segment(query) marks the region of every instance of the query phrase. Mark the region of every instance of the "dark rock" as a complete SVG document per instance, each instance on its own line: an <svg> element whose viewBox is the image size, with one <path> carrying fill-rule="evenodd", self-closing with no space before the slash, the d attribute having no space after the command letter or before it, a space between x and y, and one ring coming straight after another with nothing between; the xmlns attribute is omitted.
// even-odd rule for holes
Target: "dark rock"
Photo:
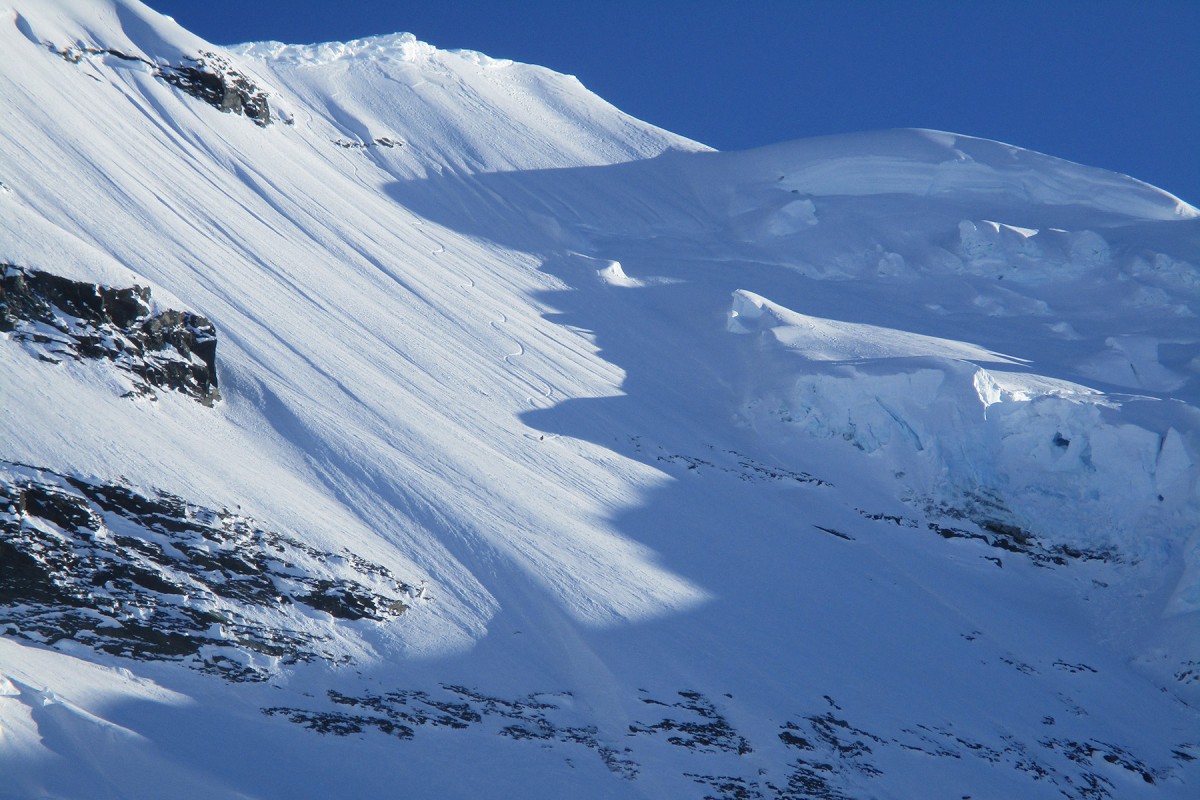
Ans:
<svg viewBox="0 0 1200 800"><path fill-rule="evenodd" d="M694 691L680 691L681 702L667 703L643 697L643 703L684 712L682 720L670 717L651 725L636 723L628 727L631 734L647 734L668 733L667 741L673 745L691 750L711 752L726 752L744 755L754 751L749 742L737 732L711 701L701 693Z"/></svg>
<svg viewBox="0 0 1200 800"><path fill-rule="evenodd" d="M633 725L629 730L639 745L646 742L639 735L670 733L669 743L688 749L689 770L681 775L704 787L704 800L848 800L879 796L870 786L884 773L872 760L880 757L892 763L906 755L918 760L922 769L939 770L938 759L986 762L988 771L1010 769L1033 784L1045 786L1041 794L1061 796L1069 800L1116 800L1114 782L1096 769L1107 765L1122 768L1142 784L1161 785L1174 773L1147 765L1124 747L1094 739L1079 741L1064 738L1029 741L982 726L986 742L957 732L951 726L918 724L899 730L900 738L869 732L851 722L838 704L826 695L830 709L782 724L779 736L787 756L779 759L780 747L765 746L751 759L734 758L744 752L735 743L745 741L730 729L716 733L727 722L704 694L694 691L678 692L679 702L661 702L641 691L644 705L675 710L672 718L657 726ZM561 717L569 712L544 694L513 698L493 697L463 686L443 685L441 700L431 692L411 690L353 696L330 690L324 708L265 708L264 714L284 717L315 732L338 735L405 730L419 736L425 727L473 728L489 727L502 737L544 749L577 744L595 752L610 770L628 780L636 779L640 771L633 748L617 749L603 742L594 726L567 726ZM1170 754L1179 765L1195 760L1195 744L1179 744ZM443 708L454 708L454 714L441 713ZM685 729L696 734L686 741ZM502 721L498 730L488 722Z"/></svg>
<svg viewBox="0 0 1200 800"><path fill-rule="evenodd" d="M128 54L114 49L74 46L60 49L47 42L47 48L70 63L78 63L88 57L112 56L122 60L141 62L151 67L155 76L186 93L203 101L223 112L244 115L260 126L270 125L272 118L266 93L245 75L234 68L228 59L210 51L204 51L175 65L157 64L140 56Z"/></svg>
<svg viewBox="0 0 1200 800"><path fill-rule="evenodd" d="M263 708L263 713L272 716L283 716L290 721L318 733L342 736L362 733L370 727L401 739L413 739L414 733L412 729L383 718L348 714L337 712L314 712L291 708L277 707Z"/></svg>
<svg viewBox="0 0 1200 800"><path fill-rule="evenodd" d="M834 529L818 525L814 525L815 528L823 532L838 538L848 541L855 541L854 537Z"/></svg>
<svg viewBox="0 0 1200 800"><path fill-rule="evenodd" d="M712 459L670 452L661 447L644 443L641 436L631 436L630 441L634 452L645 457L653 456L657 462L680 466L699 475L711 471L729 476L745 482L773 482L796 483L817 486L831 486L830 482L807 473L761 463L734 450L718 450L710 447Z"/></svg>
<svg viewBox="0 0 1200 800"><path fill-rule="evenodd" d="M402 614L412 588L394 578L387 569L348 552L336 554L315 549L289 537L259 527L250 519L194 504L162 491L151 497L119 484L93 482L0 460L0 632L49 645L69 639L108 654L137 659L178 661L232 680L262 680L268 671L253 664L253 653L285 663L345 659L328 648L327 637L294 619L306 609L328 612L334 618L383 622Z"/></svg>
<svg viewBox="0 0 1200 800"><path fill-rule="evenodd" d="M182 392L209 406L219 398L216 355L217 334L213 325L203 316L171 309L156 315L150 315L150 290L145 287L113 288L64 278L45 272L0 263L0 330L11 334L14 341L27 343L32 353L45 363L58 364L63 358L105 360L133 378L129 396L154 396L155 387Z"/></svg>
<svg viewBox="0 0 1200 800"><path fill-rule="evenodd" d="M717 793L705 796L705 800L763 800L764 796L756 782L736 776L714 775L706 775L691 773L684 773L685 776Z"/></svg>
<svg viewBox="0 0 1200 800"><path fill-rule="evenodd" d="M489 719L496 718L508 721L495 733L515 741L532 741L548 747L557 744L583 747L594 752L604 765L615 774L628 780L637 778L639 767L627 754L628 748L622 751L601 741L596 727L564 725L559 717L565 712L559 705L531 695L509 699L487 695L464 686L441 685L442 697L436 697L425 690L401 690L380 694L347 695L332 689L327 692L328 701L340 708L318 709L275 707L261 709L269 716L281 716L318 733L337 735L357 734L373 729L408 740L421 727L461 729L484 725Z"/></svg>
<svg viewBox="0 0 1200 800"><path fill-rule="evenodd" d="M271 113L266 94L246 76L232 67L228 60L214 53L205 51L185 64L159 67L157 75L170 84L190 95L198 98L222 111L246 116L262 127L271 123Z"/></svg>
<svg viewBox="0 0 1200 800"><path fill-rule="evenodd" d="M976 540L996 549L1025 556L1037 565L1046 567L1065 566L1072 561L1086 561L1093 560L1120 563L1121 557L1110 549L1084 549L1065 544L1047 544L1036 534L1017 525L979 514L974 510L967 510L941 505L927 507L926 512L937 521L927 521L926 527L943 538ZM984 556L1000 567L1004 566L1000 558ZM881 519L882 515L871 515L859 512L870 519ZM1008 512L993 505L990 512ZM906 527L918 527L916 520ZM945 524L952 519L955 524Z"/></svg>
<svg viewBox="0 0 1200 800"><path fill-rule="evenodd" d="M370 141L353 140L342 138L331 140L333 144L344 149L348 149L364 151L369 148L382 147L388 148L403 147L405 142L387 137L381 137Z"/></svg>
<svg viewBox="0 0 1200 800"><path fill-rule="evenodd" d="M779 735L780 740L788 746L803 750L810 750L814 749L812 743L807 739L794 732L801 730L798 726L793 723L789 722L784 725L784 729Z"/></svg>

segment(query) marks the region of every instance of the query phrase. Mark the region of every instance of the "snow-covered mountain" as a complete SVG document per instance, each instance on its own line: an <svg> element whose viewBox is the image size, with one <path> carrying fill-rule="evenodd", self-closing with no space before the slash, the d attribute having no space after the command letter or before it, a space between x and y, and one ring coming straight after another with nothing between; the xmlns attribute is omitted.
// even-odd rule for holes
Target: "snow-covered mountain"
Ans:
<svg viewBox="0 0 1200 800"><path fill-rule="evenodd" d="M0 798L302 797L855 798L1194 798L1200 774L1200 210L1143 182L990 141L926 130L897 130L794 142L723 154L626 116L565 75L468 52L442 52L405 34L339 44L212 46L134 0L0 0L0 397Z"/></svg>

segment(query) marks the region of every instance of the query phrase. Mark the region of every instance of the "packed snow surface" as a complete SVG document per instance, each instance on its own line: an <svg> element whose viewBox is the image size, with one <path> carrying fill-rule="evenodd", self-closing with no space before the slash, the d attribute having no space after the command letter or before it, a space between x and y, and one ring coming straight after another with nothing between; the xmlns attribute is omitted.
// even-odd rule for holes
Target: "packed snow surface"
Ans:
<svg viewBox="0 0 1200 800"><path fill-rule="evenodd" d="M622 114L567 75L466 51L443 52L405 34L314 45L210 45L135 0L0 0L0 255L7 287L33 270L63 277L69 286L146 287L150 312L195 312L216 328L220 399L208 406L174 390L131 396L113 359L55 356L56 336L80 321L54 304L0 335L0 535L0 797L362 797L374 795L669 798L1194 798L1200 774L1200 210L1138 180L987 140L928 130L876 131L722 154ZM97 576L89 587L37 583L73 558ZM175 620L170 636L137 621Z"/></svg>

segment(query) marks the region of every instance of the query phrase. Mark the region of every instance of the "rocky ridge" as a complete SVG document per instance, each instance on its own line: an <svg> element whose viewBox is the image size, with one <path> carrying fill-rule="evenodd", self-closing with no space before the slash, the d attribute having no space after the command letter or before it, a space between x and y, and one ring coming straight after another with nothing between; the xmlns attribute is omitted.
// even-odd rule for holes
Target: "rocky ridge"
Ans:
<svg viewBox="0 0 1200 800"><path fill-rule="evenodd" d="M192 397L208 406L220 398L216 365L217 334L213 325L204 317L187 311L169 310L152 315L150 288L139 286L116 288L67 279L51 273L0 263L0 330L43 362L54 365L66 360L104 360L126 375L131 386L124 396L156 398L155 389L171 389Z"/></svg>
<svg viewBox="0 0 1200 800"><path fill-rule="evenodd" d="M1081 736L1067 720L1074 712L1062 707L1042 718L1043 733L970 732L944 722L915 722L893 731L869 731L854 721L835 699L825 695L823 709L785 719L771 736L753 742L735 727L721 707L724 702L697 690L681 690L665 701L642 691L637 699L648 709L659 709L664 717L657 723L633 722L623 734L578 724L570 692L546 692L506 699L460 685L443 685L438 689L349 694L329 689L326 701L310 707L269 707L261 710L268 716L281 717L318 734L346 737L382 734L403 741L413 740L421 728L474 729L516 741L528 741L559 753L571 766L579 753L590 751L617 777L632 782L670 750L687 751L692 770L680 775L701 787L696 800L847 800L874 796L879 780L899 761L980 761L1021 781L1049 785L1068 800L1111 800L1120 796L1125 781L1152 787L1174 779L1180 766L1196 759L1200 743L1184 742L1168 752L1138 756L1121 744Z"/></svg>
<svg viewBox="0 0 1200 800"><path fill-rule="evenodd" d="M244 115L258 125L265 127L272 122L271 112L266 93L247 76L235 68L227 58L210 51L203 51L176 64L157 63L143 57L110 48L75 46L60 48L47 41L46 46L53 52L68 62L77 64L85 59L110 56L125 61L136 61L150 66L155 76L187 94L203 101L223 112Z"/></svg>
<svg viewBox="0 0 1200 800"><path fill-rule="evenodd" d="M379 565L346 550L336 553L316 549L294 538L259 526L253 519L223 508L209 508L164 491L145 493L123 483L96 481L0 460L0 634L59 648L71 643L116 656L149 661L172 661L234 681L263 681L280 665L318 661L341 663L352 658L333 643L332 626L356 621L385 622L405 613L424 594Z"/></svg>

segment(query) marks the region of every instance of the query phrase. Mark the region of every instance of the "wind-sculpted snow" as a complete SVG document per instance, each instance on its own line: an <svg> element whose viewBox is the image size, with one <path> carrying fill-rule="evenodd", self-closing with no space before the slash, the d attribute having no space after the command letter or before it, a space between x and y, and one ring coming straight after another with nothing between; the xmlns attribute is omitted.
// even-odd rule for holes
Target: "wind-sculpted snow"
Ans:
<svg viewBox="0 0 1200 800"><path fill-rule="evenodd" d="M271 42L245 44L231 48L231 53L281 89L276 105L302 128L333 141L372 143L387 140L407 143L404 153L374 149L363 153L382 174L406 178L430 174L547 168L569 163L610 163L656 155L666 149L702 150L703 146L635 120L587 92L576 78L531 65L490 58L472 51L443 51L404 33L371 37L350 42L294 45Z"/></svg>
<svg viewBox="0 0 1200 800"><path fill-rule="evenodd" d="M322 66L339 60L353 60L379 64L395 61L407 63L427 62L441 56L442 52L430 45L420 41L411 33L399 33L388 35L374 36L347 42L331 42L302 45L272 41L247 43L231 48L246 56L278 63L297 63L309 66ZM506 67L514 62L495 62Z"/></svg>
<svg viewBox="0 0 1200 800"><path fill-rule="evenodd" d="M25 292L0 341L0 452L7 478L0 639L0 795L74 797L308 797L845 798L978 797L1193 798L1198 783L1199 619L1200 219L1190 204L1135 180L990 141L924 130L885 131L722 154L624 115L568 77L538 67L434 48L402 33L341 44L213 46L133 0L0 0L0 261L70 293ZM156 403L126 397L134 355L220 380L221 401L208 406L155 386ZM136 331L161 317L174 347L148 348ZM220 363L205 361L211 331L220 333Z"/></svg>
<svg viewBox="0 0 1200 800"><path fill-rule="evenodd" d="M1018 364L1014 359L968 343L931 337L899 330L819 318L796 313L750 292L739 290L734 293L726 327L731 333L744 334L764 333L777 340L782 347L795 352L808 360L824 362L859 362L871 360L927 357L966 360L978 360L1003 364Z"/></svg>
<svg viewBox="0 0 1200 800"><path fill-rule="evenodd" d="M982 519L1026 528L1071 547L1116 550L1131 558L1158 558L1170 540L1186 542L1200 516L1200 454L1195 450L1200 412L1184 406L1156 413L1151 407L1170 402L1148 398L1117 398L1066 382L1027 379L1021 372L985 369L973 362L1012 363L1009 358L958 343L816 319L793 313L748 292L735 291L728 326L733 333L759 335L765 361L775 349L776 366L742 409L744 421L766 435L788 438L790 428L810 437L839 439L864 453L884 458L898 478L897 491L918 503L955 505ZM1183 586L1179 600L1193 595L1193 587Z"/></svg>
<svg viewBox="0 0 1200 800"><path fill-rule="evenodd" d="M971 143L972 156L996 162L996 178L933 193L902 182L868 196L815 180L800 200L795 195L808 174L799 166L831 155L833 142L783 145L750 154L669 155L654 161L592 170L480 176L466 189L506 198L507 208L494 214L481 203L468 226L521 248L577 248L558 273L581 291L593 292L581 263L621 263L627 288L652 300L656 313L681 322L680 349L697 340L683 303L712 310L721 282L734 290L725 302L727 331L751 335L727 373L737 379L735 419L764 438L803 447L805 438L833 438L872 457L862 463L893 481L893 492L920 507L951 506L979 521L1013 526L1070 549L1115 552L1161 565L1179 555L1189 566L1174 591L1173 610L1195 609L1195 533L1200 513L1200 416L1196 408L1200 348L1193 308L1200 297L1192 264L1200 251L1192 212L1176 213L1178 200L1134 181L988 143ZM922 131L853 137L842 148L846 158L891 147L918 170L957 138ZM665 204L623 226L617 220L625 185L647 194L655 183L688 189L671 200L683 210L671 217ZM439 198L441 185L397 185L396 196L441 220L460 220ZM1005 161L1045 170L1069 185L1058 195L1048 189L1013 202L1026 177L1006 172ZM514 237L498 218L525 212L541 231ZM1099 231L1057 227L1079 224L1086 206ZM1081 187L1099 181L1110 189L1085 198ZM554 229L540 223L548 216L561 221ZM774 287L765 297L747 286ZM795 297L792 309L774 300Z"/></svg>
<svg viewBox="0 0 1200 800"><path fill-rule="evenodd" d="M894 130L805 140L802 145L782 144L732 156L722 168L746 183L777 181L779 189L817 196L913 195L920 197L951 197L958 202L976 200L1025 206L1079 206L1103 212L1149 219L1196 219L1200 211L1189 203L1134 179L989 140L932 130Z"/></svg>

